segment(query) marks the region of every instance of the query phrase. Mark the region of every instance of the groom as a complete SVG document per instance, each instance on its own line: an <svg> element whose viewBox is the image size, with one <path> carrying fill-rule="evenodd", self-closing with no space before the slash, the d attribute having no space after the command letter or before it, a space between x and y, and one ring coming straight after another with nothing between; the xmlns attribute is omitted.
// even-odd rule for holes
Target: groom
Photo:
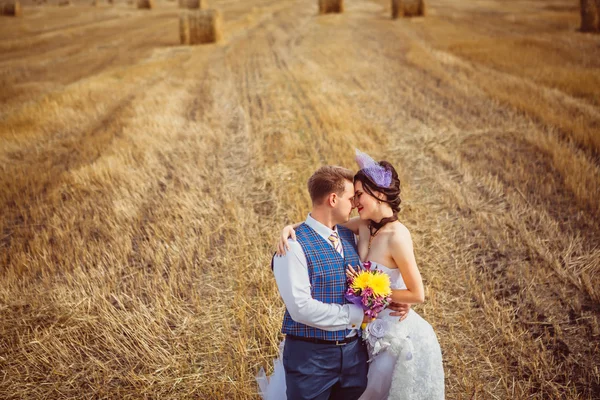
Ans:
<svg viewBox="0 0 600 400"><path fill-rule="evenodd" d="M337 224L347 222L354 205L353 171L337 166L325 166L317 170L309 179L308 188L313 205L312 210L305 222L296 229L296 241L290 240L290 250L283 256L273 258L273 269L278 287L286 307L282 330L286 337L283 355L288 400L321 399L357 400L367 387L368 357L366 346L359 338L359 329L362 322L368 322L361 307L349 303L345 300L346 282L345 267L360 265L353 232ZM401 316L407 311L404 306L393 307Z"/></svg>

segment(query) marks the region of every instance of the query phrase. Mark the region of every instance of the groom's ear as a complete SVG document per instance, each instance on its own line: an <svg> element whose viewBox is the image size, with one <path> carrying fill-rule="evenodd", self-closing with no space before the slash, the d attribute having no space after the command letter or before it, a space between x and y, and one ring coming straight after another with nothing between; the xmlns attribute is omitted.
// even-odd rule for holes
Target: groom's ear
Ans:
<svg viewBox="0 0 600 400"><path fill-rule="evenodd" d="M335 193L330 193L327 198L327 200L328 204L332 207L336 207L335 206L339 200L338 195Z"/></svg>

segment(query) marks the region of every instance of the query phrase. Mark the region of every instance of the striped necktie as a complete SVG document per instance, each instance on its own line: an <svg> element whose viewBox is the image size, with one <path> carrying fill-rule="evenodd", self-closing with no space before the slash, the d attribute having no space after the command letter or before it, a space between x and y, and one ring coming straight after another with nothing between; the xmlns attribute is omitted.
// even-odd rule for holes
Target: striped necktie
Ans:
<svg viewBox="0 0 600 400"><path fill-rule="evenodd" d="M341 243L338 235L337 232L334 231L329 237L328 239L332 242L333 246L338 253L343 257L343 251Z"/></svg>

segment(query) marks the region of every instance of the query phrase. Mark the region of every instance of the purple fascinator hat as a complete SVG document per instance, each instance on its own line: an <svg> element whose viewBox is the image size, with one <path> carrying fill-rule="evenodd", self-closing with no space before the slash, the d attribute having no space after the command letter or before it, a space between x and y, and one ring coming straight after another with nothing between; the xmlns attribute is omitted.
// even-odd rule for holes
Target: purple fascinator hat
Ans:
<svg viewBox="0 0 600 400"><path fill-rule="evenodd" d="M392 182L392 172L379 164L367 154L356 149L356 154L355 159L360 168L374 183L380 187L385 188L389 188Z"/></svg>

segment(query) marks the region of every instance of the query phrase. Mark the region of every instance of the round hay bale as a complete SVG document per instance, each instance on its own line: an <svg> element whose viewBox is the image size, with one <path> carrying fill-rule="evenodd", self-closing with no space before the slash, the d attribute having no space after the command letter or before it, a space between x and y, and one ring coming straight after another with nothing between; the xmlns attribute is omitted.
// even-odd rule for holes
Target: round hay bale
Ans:
<svg viewBox="0 0 600 400"><path fill-rule="evenodd" d="M179 6L180 8L193 9L207 9L208 5L206 0L180 0L179 2Z"/></svg>
<svg viewBox="0 0 600 400"><path fill-rule="evenodd" d="M0 4L0 15L5 16L21 17L22 15L22 8L20 3L18 0L16 1L11 1Z"/></svg>
<svg viewBox="0 0 600 400"><path fill-rule="evenodd" d="M114 0L107 0L108 4L112 4L110 5L114 4Z"/></svg>
<svg viewBox="0 0 600 400"><path fill-rule="evenodd" d="M425 4L424 0L401 0L400 2L402 9L401 16L406 17L425 16Z"/></svg>
<svg viewBox="0 0 600 400"><path fill-rule="evenodd" d="M222 38L222 18L221 13L217 10L212 9L210 10L200 10L183 12L180 16L180 38L181 44L188 44L190 45L219 42Z"/></svg>
<svg viewBox="0 0 600 400"><path fill-rule="evenodd" d="M581 26L580 30L583 32L600 32L600 0L580 0Z"/></svg>
<svg viewBox="0 0 600 400"><path fill-rule="evenodd" d="M151 9L155 8L155 1L153 0L138 0L137 4L137 8L140 9Z"/></svg>
<svg viewBox="0 0 600 400"><path fill-rule="evenodd" d="M343 0L319 0L318 4L319 6L319 14L336 13L343 13L344 9L344 4Z"/></svg>
<svg viewBox="0 0 600 400"><path fill-rule="evenodd" d="M179 27L180 39L181 44L189 45L190 43L190 19L188 14L187 13L183 13L181 14L180 15L180 23Z"/></svg>
<svg viewBox="0 0 600 400"><path fill-rule="evenodd" d="M392 19L396 19L404 16L403 1L401 0L391 0L391 13Z"/></svg>
<svg viewBox="0 0 600 400"><path fill-rule="evenodd" d="M71 1L69 0L61 0L58 2L58 6L61 7L69 6L71 5Z"/></svg>

